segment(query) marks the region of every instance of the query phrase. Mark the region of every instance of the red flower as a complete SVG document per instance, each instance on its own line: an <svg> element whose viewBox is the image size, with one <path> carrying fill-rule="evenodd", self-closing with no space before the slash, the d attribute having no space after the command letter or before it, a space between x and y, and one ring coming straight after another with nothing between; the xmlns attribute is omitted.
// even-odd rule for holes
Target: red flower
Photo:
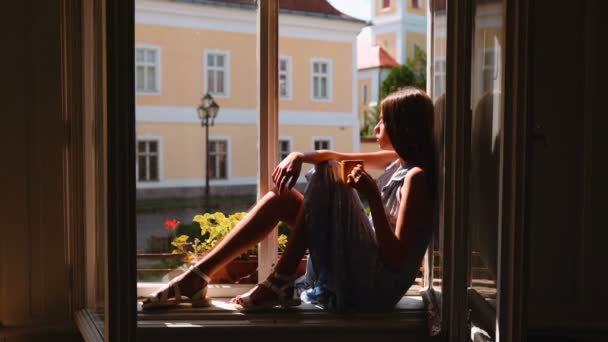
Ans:
<svg viewBox="0 0 608 342"><path fill-rule="evenodd" d="M173 220L166 220L165 223L165 229L168 230L175 230L179 225L180 223L181 222L175 219L171 219Z"/></svg>

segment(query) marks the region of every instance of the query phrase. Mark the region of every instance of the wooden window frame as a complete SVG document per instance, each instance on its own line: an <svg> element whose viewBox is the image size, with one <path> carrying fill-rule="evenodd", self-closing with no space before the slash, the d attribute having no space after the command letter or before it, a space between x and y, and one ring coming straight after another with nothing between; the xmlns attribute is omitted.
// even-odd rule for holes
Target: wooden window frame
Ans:
<svg viewBox="0 0 608 342"><path fill-rule="evenodd" d="M107 206L105 245L106 251L103 262L106 266L103 336L106 340L135 341L137 325L135 240L135 207L135 136L134 1L96 0L96 12L101 15L95 38L100 45L102 78L96 80L102 91L95 96L103 101L99 125L103 134L100 138L104 163L103 187L98 190L104 199L100 206ZM525 222L527 134L529 37L528 28L529 4L524 0L513 0L507 10L506 49L513 58L505 60L505 117L510 119L504 123L504 156L505 198L502 209L502 228L500 249L512 252L502 255L500 260L499 299L498 322L502 340L523 340L525 332L525 300L526 278L524 270L525 246ZM465 206L466 166L459 164L457 160L466 160L467 135L462 133L470 116L467 84L470 70L462 61L470 57L470 16L471 0L455 1L448 12L447 28L448 36L446 65L458 65L446 71L446 120L445 141L449 149L446 153L446 188L454 194L446 204L445 272L441 311L443 331L448 341L461 341L466 337L466 284L468 252L466 243ZM258 108L260 157L259 162L260 194L268 190L272 168L276 165L278 132L277 64L278 54L278 1L260 1L258 13L260 24L258 36L259 66L259 104ZM82 96L78 96L79 71L70 60L78 56L77 34L79 2L65 1L62 14L62 64L65 103L67 119L76 119L73 105ZM71 230L70 235L76 238L70 255L73 259L82 254L83 227ZM77 285L83 285L85 265L73 269L72 281ZM271 265L260 265L260 278L270 274ZM82 186L68 181L70 193L76 194ZM270 250L276 250L276 232L263 243L275 244ZM82 303L85 294L75 291L74 303ZM78 196L67 201L74 207ZM73 146L69 153L75 155Z"/></svg>

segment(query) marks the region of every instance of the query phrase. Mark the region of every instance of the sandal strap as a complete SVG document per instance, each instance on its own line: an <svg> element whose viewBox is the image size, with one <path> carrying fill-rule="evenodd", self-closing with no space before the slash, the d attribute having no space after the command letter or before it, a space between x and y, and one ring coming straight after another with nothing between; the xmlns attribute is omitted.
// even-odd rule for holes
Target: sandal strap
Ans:
<svg viewBox="0 0 608 342"><path fill-rule="evenodd" d="M285 275L274 271L267 279L257 285L263 286L271 290L276 294L278 298L281 303L285 303L287 298L286 290L294 287L294 282L296 278L296 275ZM271 279L278 280L283 282L283 284L279 286L274 283Z"/></svg>
<svg viewBox="0 0 608 342"><path fill-rule="evenodd" d="M201 278L208 284L210 283L211 279L208 275L201 271L195 266L194 265L189 267L189 271L193 272Z"/></svg>
<svg viewBox="0 0 608 342"><path fill-rule="evenodd" d="M284 289L285 291L285 286L279 287L275 285L271 282L267 280L264 280L264 281L258 284L258 286L262 286L267 288L274 292L281 303L283 303L285 300L286 295Z"/></svg>
<svg viewBox="0 0 608 342"><path fill-rule="evenodd" d="M271 277L282 281L286 283L291 283L296 280L296 276L295 274L291 275L287 275L279 273L275 271L269 276Z"/></svg>

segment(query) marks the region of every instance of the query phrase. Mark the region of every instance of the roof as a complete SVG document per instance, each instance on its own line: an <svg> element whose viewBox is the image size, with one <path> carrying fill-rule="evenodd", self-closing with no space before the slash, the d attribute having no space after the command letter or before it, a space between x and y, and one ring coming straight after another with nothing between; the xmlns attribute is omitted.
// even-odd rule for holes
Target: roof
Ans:
<svg viewBox="0 0 608 342"><path fill-rule="evenodd" d="M331 19L337 19L362 23L366 23L366 21L352 17L338 10L325 0L279 0L280 12L290 14L312 16L321 17ZM175 0L173 1L184 3L195 3L214 6L250 9L255 9L257 6L257 0Z"/></svg>
<svg viewBox="0 0 608 342"><path fill-rule="evenodd" d="M392 57L381 47L377 45L373 46L363 43L357 45L357 67L359 70L373 68L390 68L400 66L400 64Z"/></svg>

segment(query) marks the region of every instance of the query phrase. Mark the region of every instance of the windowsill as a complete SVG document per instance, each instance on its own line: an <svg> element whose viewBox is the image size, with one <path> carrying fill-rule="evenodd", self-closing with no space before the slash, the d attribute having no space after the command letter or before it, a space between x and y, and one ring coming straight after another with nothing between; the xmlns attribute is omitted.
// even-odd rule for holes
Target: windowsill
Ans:
<svg viewBox="0 0 608 342"><path fill-rule="evenodd" d="M353 334L354 338L367 334L405 336L428 336L426 307L421 296L404 296L391 313L366 313L336 314L327 312L315 305L305 304L289 309L277 309L253 313L241 313L229 302L229 298L213 298L211 307L194 309L187 306L155 312L141 312L141 303L138 304L138 337L149 341L151 337L160 339L164 336L207 336L242 333L253 334L268 334L271 328L274 340L284 335L293 337L300 333L309 335L329 332L342 334Z"/></svg>
<svg viewBox="0 0 608 342"><path fill-rule="evenodd" d="M231 298L246 292L254 286L254 284L208 284L207 296L211 298ZM137 282L137 298L144 298L150 295L165 285L165 283L154 282ZM415 284L408 289L405 297L410 297L412 298L419 297L422 289L419 285Z"/></svg>

